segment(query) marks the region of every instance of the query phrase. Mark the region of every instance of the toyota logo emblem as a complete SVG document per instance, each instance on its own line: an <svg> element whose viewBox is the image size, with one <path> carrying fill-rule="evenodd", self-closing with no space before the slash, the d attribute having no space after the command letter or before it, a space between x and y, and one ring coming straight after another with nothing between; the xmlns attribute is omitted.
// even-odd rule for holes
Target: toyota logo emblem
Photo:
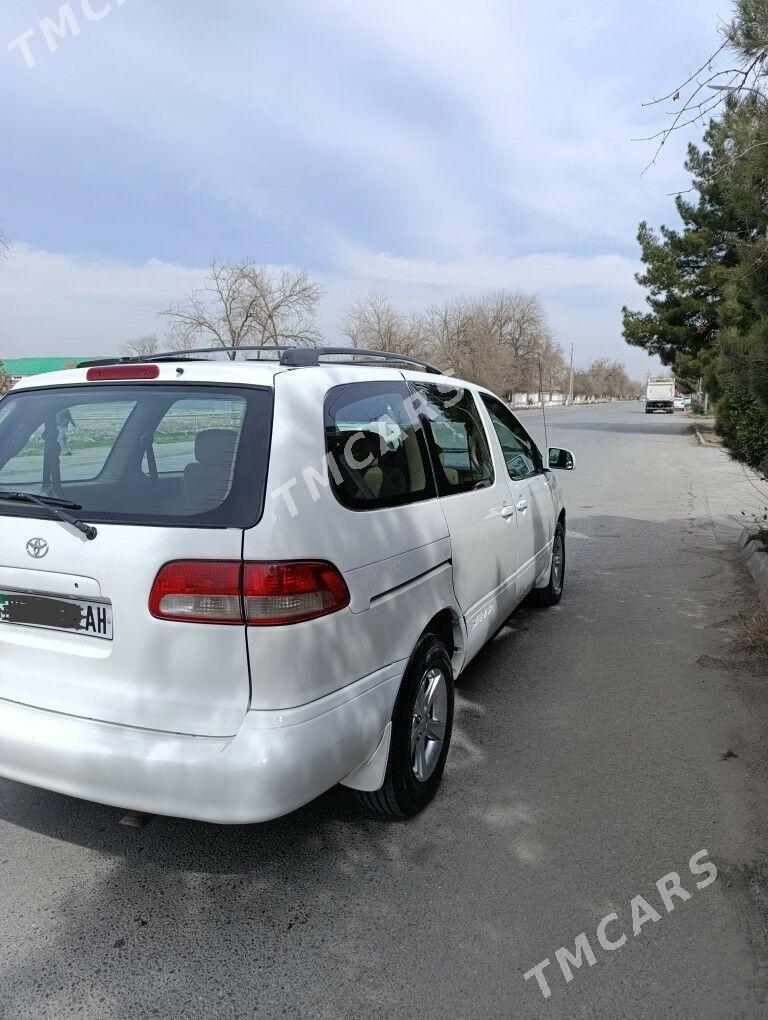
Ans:
<svg viewBox="0 0 768 1020"><path fill-rule="evenodd" d="M40 559L46 556L49 550L48 542L45 539L38 537L28 540L26 547L27 553L33 558Z"/></svg>

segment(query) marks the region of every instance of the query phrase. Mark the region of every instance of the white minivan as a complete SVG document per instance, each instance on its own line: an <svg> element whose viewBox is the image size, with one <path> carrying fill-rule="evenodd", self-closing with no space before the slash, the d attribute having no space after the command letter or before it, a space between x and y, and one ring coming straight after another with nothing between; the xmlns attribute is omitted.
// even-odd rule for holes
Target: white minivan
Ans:
<svg viewBox="0 0 768 1020"><path fill-rule="evenodd" d="M122 359L21 381L0 403L0 776L134 811L232 823L266 820L292 811L339 783L355 789L371 808L396 818L415 814L430 801L439 785L451 739L454 679L530 591L547 606L558 602L563 589L566 516L553 468L573 468L571 452L551 448L546 462L520 422L498 396L409 359L334 348L277 350L274 360L211 361L207 351L158 356L149 364Z"/></svg>

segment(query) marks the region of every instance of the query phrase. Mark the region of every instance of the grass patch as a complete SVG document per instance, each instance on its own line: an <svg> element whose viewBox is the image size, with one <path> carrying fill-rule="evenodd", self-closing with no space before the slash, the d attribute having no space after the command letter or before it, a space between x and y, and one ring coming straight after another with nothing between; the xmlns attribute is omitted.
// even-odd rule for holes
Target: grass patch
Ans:
<svg viewBox="0 0 768 1020"><path fill-rule="evenodd" d="M768 611L758 611L747 616L744 623L745 642L750 651L768 659Z"/></svg>

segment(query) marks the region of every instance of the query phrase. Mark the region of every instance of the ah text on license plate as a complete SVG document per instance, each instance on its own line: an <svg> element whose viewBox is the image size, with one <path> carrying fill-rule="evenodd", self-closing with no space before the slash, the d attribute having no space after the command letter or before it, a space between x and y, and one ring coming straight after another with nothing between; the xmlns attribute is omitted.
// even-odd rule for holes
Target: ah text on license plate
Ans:
<svg viewBox="0 0 768 1020"><path fill-rule="evenodd" d="M0 592L0 624L10 624L76 633L106 640L113 640L112 606L109 602L71 599L31 592L7 590Z"/></svg>

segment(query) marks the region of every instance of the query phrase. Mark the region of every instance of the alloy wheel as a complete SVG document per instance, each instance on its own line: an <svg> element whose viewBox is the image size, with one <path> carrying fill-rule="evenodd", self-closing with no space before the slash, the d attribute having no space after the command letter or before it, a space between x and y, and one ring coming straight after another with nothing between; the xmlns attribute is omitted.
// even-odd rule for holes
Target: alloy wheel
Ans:
<svg viewBox="0 0 768 1020"><path fill-rule="evenodd" d="M417 780L424 782L428 780L434 771L440 758L445 738L448 712L448 695L445 675L440 668L430 668L425 672L418 690L413 710L410 746L412 770Z"/></svg>

